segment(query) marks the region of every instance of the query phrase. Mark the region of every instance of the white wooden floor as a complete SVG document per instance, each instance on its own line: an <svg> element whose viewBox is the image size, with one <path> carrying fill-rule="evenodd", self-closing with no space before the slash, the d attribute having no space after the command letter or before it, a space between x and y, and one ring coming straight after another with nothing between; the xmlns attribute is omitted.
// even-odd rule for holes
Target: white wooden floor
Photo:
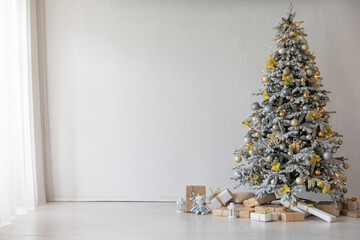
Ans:
<svg viewBox="0 0 360 240"><path fill-rule="evenodd" d="M360 219L345 217L339 217L335 223L328 223L314 217L309 217L303 222L285 222L279 221L266 223L253 221L244 218L231 220L221 217L215 217L211 215L199 216L192 214L176 214L175 209L175 203L139 203L117 202L68 202L66 203L52 203L41 207L27 215L17 217L12 224L0 228L0 240L9 240L83 240L154 239L158 240L163 239L171 240L176 239L254 239L268 240L273 239L313 239L338 239L360 239Z"/></svg>

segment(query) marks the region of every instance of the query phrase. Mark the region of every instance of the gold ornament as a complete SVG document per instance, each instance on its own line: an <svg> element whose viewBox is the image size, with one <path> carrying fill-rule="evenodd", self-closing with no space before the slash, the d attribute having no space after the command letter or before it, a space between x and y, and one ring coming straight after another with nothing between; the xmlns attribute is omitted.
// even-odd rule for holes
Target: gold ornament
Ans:
<svg viewBox="0 0 360 240"><path fill-rule="evenodd" d="M316 102L320 102L321 100L320 96L316 94L316 95L313 96L313 100Z"/></svg>
<svg viewBox="0 0 360 240"><path fill-rule="evenodd" d="M273 130L276 131L278 130L278 125L274 124L272 127Z"/></svg>
<svg viewBox="0 0 360 240"><path fill-rule="evenodd" d="M240 155L237 155L234 159L236 163L237 163L241 162L242 158Z"/></svg>
<svg viewBox="0 0 360 240"><path fill-rule="evenodd" d="M303 77L300 79L301 83L305 83L306 81L307 80Z"/></svg>
<svg viewBox="0 0 360 240"><path fill-rule="evenodd" d="M274 171L279 171L280 169L280 163L277 163L271 162L271 166L272 166L271 170Z"/></svg>
<svg viewBox="0 0 360 240"><path fill-rule="evenodd" d="M283 74L286 76L290 75L290 71L289 67L287 67L283 70Z"/></svg>
<svg viewBox="0 0 360 240"><path fill-rule="evenodd" d="M304 178L303 178L299 176L300 177L297 177L295 181L296 181L296 184L300 185L304 183L305 179L304 181Z"/></svg>
<svg viewBox="0 0 360 240"><path fill-rule="evenodd" d="M291 122L291 126L296 127L298 124L298 120L296 119L292 119Z"/></svg>
<svg viewBox="0 0 360 240"><path fill-rule="evenodd" d="M318 169L316 169L315 173L316 175L320 175L321 173L322 172Z"/></svg>
<svg viewBox="0 0 360 240"><path fill-rule="evenodd" d="M319 73L321 72L317 71L316 70L315 75L319 76L321 74Z"/></svg>
<svg viewBox="0 0 360 240"><path fill-rule="evenodd" d="M280 140L280 136L279 132L276 133L270 136L267 136L268 140L269 140L269 144L275 143L273 144L276 146L279 144Z"/></svg>
<svg viewBox="0 0 360 240"><path fill-rule="evenodd" d="M252 119L253 122L256 122L260 120L261 119L257 116L253 116Z"/></svg>
<svg viewBox="0 0 360 240"><path fill-rule="evenodd" d="M263 95L262 95L264 100L267 100L268 98L267 90L266 89L263 93Z"/></svg>
<svg viewBox="0 0 360 240"><path fill-rule="evenodd" d="M324 137L324 135L325 135L323 131L320 131L318 134L319 137Z"/></svg>
<svg viewBox="0 0 360 240"><path fill-rule="evenodd" d="M291 86L292 84L293 86L293 76L291 75L292 76L287 76L283 75L282 78L283 82L284 80L284 84L286 87L288 80Z"/></svg>
<svg viewBox="0 0 360 240"><path fill-rule="evenodd" d="M297 34L296 33L292 31L293 32L290 32L291 37L292 36L296 36Z"/></svg>
<svg viewBox="0 0 360 240"><path fill-rule="evenodd" d="M304 95L305 98L308 98L309 97L309 93L307 92L305 92Z"/></svg>
<svg viewBox="0 0 360 240"><path fill-rule="evenodd" d="M309 162L312 167L314 167L316 164L318 162L322 159L319 157L314 153L313 152L312 157Z"/></svg>
<svg viewBox="0 0 360 240"><path fill-rule="evenodd" d="M259 138L261 136L259 132L256 132L254 135L254 137Z"/></svg>
<svg viewBox="0 0 360 240"><path fill-rule="evenodd" d="M289 24L285 23L282 25L286 28L289 26L287 25Z"/></svg>
<svg viewBox="0 0 360 240"><path fill-rule="evenodd" d="M305 65L307 66L304 66L304 69L307 70L309 69L309 66Z"/></svg>
<svg viewBox="0 0 360 240"><path fill-rule="evenodd" d="M289 150L288 153L289 156L293 156L293 154L294 154L292 150Z"/></svg>
<svg viewBox="0 0 360 240"><path fill-rule="evenodd" d="M273 159L272 155L268 155L267 157L267 161L271 162Z"/></svg>
<svg viewBox="0 0 360 240"><path fill-rule="evenodd" d="M269 76L268 75L264 75L262 78L262 81L265 82L269 82Z"/></svg>
<svg viewBox="0 0 360 240"><path fill-rule="evenodd" d="M261 203L257 200L254 202L255 206L259 206L260 204Z"/></svg>
<svg viewBox="0 0 360 240"><path fill-rule="evenodd" d="M285 115L285 113L284 112L280 112L279 115L280 117L284 117Z"/></svg>
<svg viewBox="0 0 360 240"><path fill-rule="evenodd" d="M350 166L346 163L344 163L343 166L344 169L348 169L349 167Z"/></svg>
<svg viewBox="0 0 360 240"><path fill-rule="evenodd" d="M304 29L300 29L299 32L299 34L304 34Z"/></svg>
<svg viewBox="0 0 360 240"><path fill-rule="evenodd" d="M342 145L343 143L343 141L342 140L338 140L338 145Z"/></svg>
<svg viewBox="0 0 360 240"><path fill-rule="evenodd" d="M303 51L307 51L309 48L310 47L306 44L303 44L301 47L301 48Z"/></svg>
<svg viewBox="0 0 360 240"><path fill-rule="evenodd" d="M297 21L295 24L296 27L299 27L300 25L299 21L298 23Z"/></svg>
<svg viewBox="0 0 360 240"><path fill-rule="evenodd" d="M301 140L296 142L295 140L295 138L290 146L292 149L297 149L295 150L299 151L301 147Z"/></svg>

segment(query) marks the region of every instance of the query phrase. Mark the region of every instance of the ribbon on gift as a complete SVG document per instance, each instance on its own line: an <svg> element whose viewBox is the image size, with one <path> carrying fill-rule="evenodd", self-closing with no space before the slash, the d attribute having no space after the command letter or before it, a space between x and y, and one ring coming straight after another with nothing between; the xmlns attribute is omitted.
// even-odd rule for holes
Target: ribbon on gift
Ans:
<svg viewBox="0 0 360 240"><path fill-rule="evenodd" d="M210 188L211 193L212 193L209 198L210 202L212 199L216 199L221 205L222 206L224 206L224 204L218 196L219 194L225 190L228 190L230 192L227 188L222 189L218 188L214 193L212 190L212 188Z"/></svg>
<svg viewBox="0 0 360 240"><path fill-rule="evenodd" d="M315 206L312 204L308 204L306 208L306 212L309 213L308 209L309 211L309 207L310 208Z"/></svg>
<svg viewBox="0 0 360 240"><path fill-rule="evenodd" d="M267 208L265 211L261 212L259 212L258 218L260 222L261 218L260 220L261 216L260 214L270 214L271 216L271 221L273 221L273 215L270 208Z"/></svg>
<svg viewBox="0 0 360 240"><path fill-rule="evenodd" d="M356 202L357 206L357 210L359 207L359 202L358 202L356 197L351 197L353 198L346 198L347 201Z"/></svg>

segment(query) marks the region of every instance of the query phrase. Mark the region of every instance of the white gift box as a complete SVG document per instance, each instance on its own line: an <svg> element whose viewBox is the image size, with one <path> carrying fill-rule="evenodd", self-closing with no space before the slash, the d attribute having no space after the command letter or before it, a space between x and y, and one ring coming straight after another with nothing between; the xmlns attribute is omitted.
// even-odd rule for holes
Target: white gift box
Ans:
<svg viewBox="0 0 360 240"><path fill-rule="evenodd" d="M230 192L227 188L222 190L218 193L213 195L213 197L210 201L210 202L205 205L212 210L213 209L226 205L232 198L233 197L231 192Z"/></svg>
<svg viewBox="0 0 360 240"><path fill-rule="evenodd" d="M306 204L306 203L302 201L298 201L296 204L296 207L290 205L290 207L288 207L290 203L289 201L281 199L281 201L280 202L285 206L291 209L296 211L295 207L296 208L302 210L302 212L309 213L314 215L328 222L334 222L336 219L336 217L319 209L315 208L312 204Z"/></svg>
<svg viewBox="0 0 360 240"><path fill-rule="evenodd" d="M263 212L251 212L250 219L251 217L251 220L267 222L269 221L273 221L278 220L278 213L274 212L265 213Z"/></svg>
<svg viewBox="0 0 360 240"><path fill-rule="evenodd" d="M294 211L300 212L305 214L305 217L308 217L310 215L309 212L304 211L290 203L289 201L283 198L281 198L280 201L281 204L287 208L288 208Z"/></svg>
<svg viewBox="0 0 360 240"><path fill-rule="evenodd" d="M351 210L349 211L356 210L359 208L359 203L356 199L355 201L349 200L347 198L345 205L345 210Z"/></svg>

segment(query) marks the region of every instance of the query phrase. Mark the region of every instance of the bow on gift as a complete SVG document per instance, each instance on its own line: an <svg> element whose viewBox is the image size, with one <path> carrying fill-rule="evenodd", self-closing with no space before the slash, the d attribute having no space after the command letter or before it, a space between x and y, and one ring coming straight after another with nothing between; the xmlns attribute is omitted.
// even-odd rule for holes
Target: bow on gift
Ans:
<svg viewBox="0 0 360 240"><path fill-rule="evenodd" d="M278 64L278 62L275 62L272 56L269 56L268 61L265 62L265 66L269 68L273 68L277 66Z"/></svg>
<svg viewBox="0 0 360 240"><path fill-rule="evenodd" d="M258 212L260 213L258 217L258 218L260 222L260 214L270 214L271 216L271 221L273 221L273 216L272 212L270 208L268 208L264 211L262 212Z"/></svg>
<svg viewBox="0 0 360 240"><path fill-rule="evenodd" d="M284 197L285 193L286 192L290 192L290 188L286 185L288 184L284 184L282 189L278 189L278 193L283 195Z"/></svg>
<svg viewBox="0 0 360 240"><path fill-rule="evenodd" d="M282 78L283 82L284 80L284 84L286 87L288 80L291 86L292 84L293 86L293 76L291 75L292 76L287 76L283 75Z"/></svg>
<svg viewBox="0 0 360 240"><path fill-rule="evenodd" d="M275 163L271 162L271 166L272 166L271 170L274 171L274 170L279 171L280 169L280 163Z"/></svg>
<svg viewBox="0 0 360 240"><path fill-rule="evenodd" d="M324 188L322 190L322 194L326 194L330 189L330 187L325 185L320 181L317 183L317 186L321 187L319 188Z"/></svg>

